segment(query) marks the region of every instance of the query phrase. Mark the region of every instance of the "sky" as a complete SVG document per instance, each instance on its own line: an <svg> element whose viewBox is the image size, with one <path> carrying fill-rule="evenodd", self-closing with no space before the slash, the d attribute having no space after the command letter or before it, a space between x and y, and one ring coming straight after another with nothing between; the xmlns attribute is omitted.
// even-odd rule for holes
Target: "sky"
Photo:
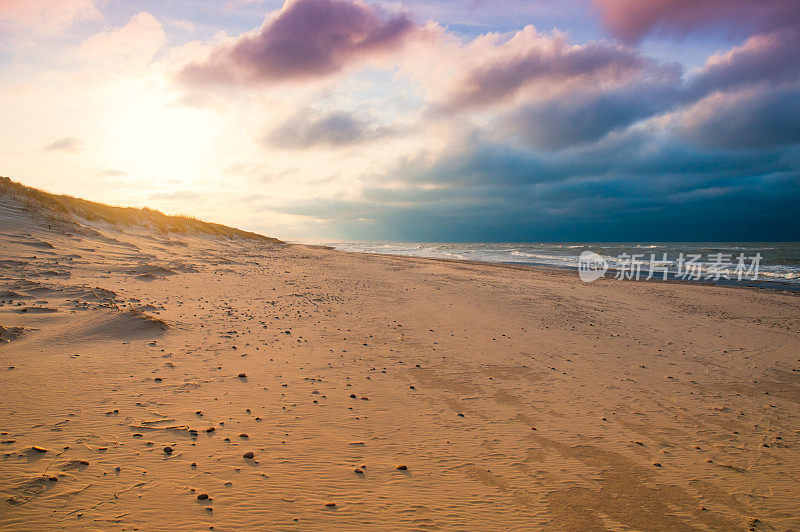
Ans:
<svg viewBox="0 0 800 532"><path fill-rule="evenodd" d="M356 0L0 0L0 174L31 186L111 204L155 208L170 214L184 214L293 241L800 241L800 3L795 0Z"/></svg>

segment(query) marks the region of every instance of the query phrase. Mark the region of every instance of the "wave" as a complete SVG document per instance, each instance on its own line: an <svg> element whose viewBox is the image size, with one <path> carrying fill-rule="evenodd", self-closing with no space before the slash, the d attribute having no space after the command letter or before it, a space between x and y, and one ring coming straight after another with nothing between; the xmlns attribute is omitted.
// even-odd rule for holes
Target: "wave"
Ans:
<svg viewBox="0 0 800 532"><path fill-rule="evenodd" d="M588 250L594 251L607 261L611 270L618 270L629 267L631 255L636 257L635 264L644 270L651 268L665 268L672 274L678 271L678 257L700 254L702 258L694 265L702 276L718 273L722 275L736 277L735 264L740 253L749 258L760 253L759 279L787 282L800 282L800 244L794 243L579 243L572 242L552 243L415 243L393 242L336 242L325 244L343 251L475 261L480 262L527 264L578 268L580 252ZM725 261L733 263L728 267L724 267L710 259L720 253ZM621 255L628 261L620 260Z"/></svg>

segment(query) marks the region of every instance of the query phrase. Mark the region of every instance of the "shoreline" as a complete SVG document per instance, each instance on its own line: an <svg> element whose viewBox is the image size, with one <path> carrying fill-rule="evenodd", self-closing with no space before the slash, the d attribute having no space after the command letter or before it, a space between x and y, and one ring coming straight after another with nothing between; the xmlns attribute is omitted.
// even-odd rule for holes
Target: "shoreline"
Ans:
<svg viewBox="0 0 800 532"><path fill-rule="evenodd" d="M625 282L649 282L682 284L687 283L707 286L724 287L731 287L741 289L751 289L774 290L786 292L800 292L800 281L796 282L757 279L740 281L720 279L715 281L702 279L679 279L673 276L665 280L660 278L646 279L627 279L623 280L614 278L612 274L615 270L610 270L603 279L610 281ZM578 267L530 262L496 262L438 257L426 257L411 255L343 250L328 246L315 246L333 251L368 256L373 255L398 258L420 259L455 263L502 267L511 269L530 270L546 270L560 272L571 272L577 278ZM293 243L290 245L297 245L310 246L306 244Z"/></svg>

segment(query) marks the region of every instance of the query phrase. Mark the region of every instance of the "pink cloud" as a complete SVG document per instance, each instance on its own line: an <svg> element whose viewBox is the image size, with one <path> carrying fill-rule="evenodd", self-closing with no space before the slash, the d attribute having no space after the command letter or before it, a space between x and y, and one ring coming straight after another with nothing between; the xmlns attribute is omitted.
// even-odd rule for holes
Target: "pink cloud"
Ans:
<svg viewBox="0 0 800 532"><path fill-rule="evenodd" d="M787 28L767 34L750 37L745 43L726 52L711 56L704 67L693 80L694 92L701 95L720 90L724 90L740 86L765 82L773 85L800 79L800 56L797 52L800 47L800 28Z"/></svg>
<svg viewBox="0 0 800 532"><path fill-rule="evenodd" d="M50 31L63 29L78 21L98 19L101 17L94 0L0 0L0 25L13 25L16 29L23 27L30 29L41 29Z"/></svg>
<svg viewBox="0 0 800 532"><path fill-rule="evenodd" d="M417 26L406 14L398 14L385 18L375 9L363 3L344 0L294 0L285 4L282 10L267 19L259 30L242 35L232 43L218 46L205 61L188 65L179 73L182 81L195 85L253 84L268 84L326 76L342 70L348 63L399 48Z"/></svg>
<svg viewBox="0 0 800 532"><path fill-rule="evenodd" d="M800 3L796 0L594 0L594 4L600 11L604 23L611 32L627 42L636 42L650 32L685 34L712 24L722 23L737 29L763 31L800 24Z"/></svg>
<svg viewBox="0 0 800 532"><path fill-rule="evenodd" d="M142 67L149 63L160 48L166 44L167 40L161 23L148 12L140 12L132 17L124 26L96 34L83 42L80 48L80 55L89 60L109 66L116 66L122 68Z"/></svg>
<svg viewBox="0 0 800 532"><path fill-rule="evenodd" d="M590 43L583 45L570 45L562 34L548 35L539 33L531 25L516 33L509 41L500 44L481 39L473 43L467 51L472 63L460 73L456 75L445 99L444 108L454 110L477 108L509 100L527 87L540 87L541 91L560 92L588 86L613 85L630 81L651 67L653 63L630 48L601 42Z"/></svg>

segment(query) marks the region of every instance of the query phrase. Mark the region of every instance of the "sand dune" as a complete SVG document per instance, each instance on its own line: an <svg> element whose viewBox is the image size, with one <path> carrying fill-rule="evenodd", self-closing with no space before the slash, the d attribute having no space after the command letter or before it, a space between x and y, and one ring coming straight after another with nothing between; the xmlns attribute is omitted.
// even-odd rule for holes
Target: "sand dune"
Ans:
<svg viewBox="0 0 800 532"><path fill-rule="evenodd" d="M800 410L800 301L796 294L726 287L604 281L584 285L572 274L558 271L340 253L321 247L291 245L203 223L154 225L152 211L138 222L133 212L112 220L113 208L72 212L69 205L7 185L0 197L0 528L7 530L105 529L112 530L255 530L787 530L800 528Z"/></svg>

